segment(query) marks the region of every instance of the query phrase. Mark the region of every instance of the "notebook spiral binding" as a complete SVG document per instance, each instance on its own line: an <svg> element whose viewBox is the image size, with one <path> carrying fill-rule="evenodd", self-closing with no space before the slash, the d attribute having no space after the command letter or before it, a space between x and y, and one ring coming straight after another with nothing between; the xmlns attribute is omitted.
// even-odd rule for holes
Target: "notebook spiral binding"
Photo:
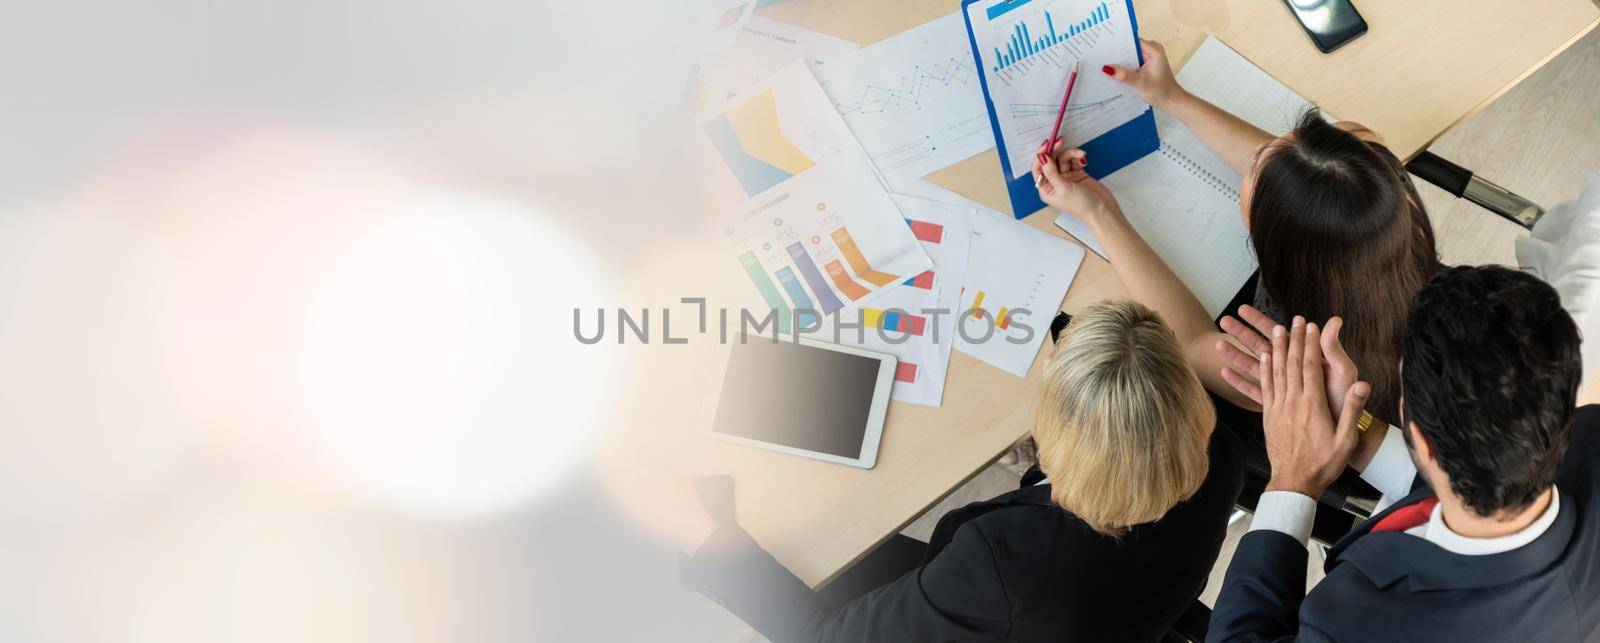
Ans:
<svg viewBox="0 0 1600 643"><path fill-rule="evenodd" d="M1200 178L1234 202L1238 203L1240 199L1237 189L1212 174L1180 151L1163 141L1160 147L1161 153L1185 169L1193 175Z"/></svg>

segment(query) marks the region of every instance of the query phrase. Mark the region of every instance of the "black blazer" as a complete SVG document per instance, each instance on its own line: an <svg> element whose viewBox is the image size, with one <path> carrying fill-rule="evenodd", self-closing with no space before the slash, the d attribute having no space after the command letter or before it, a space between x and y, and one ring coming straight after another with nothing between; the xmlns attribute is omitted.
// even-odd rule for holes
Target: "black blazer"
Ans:
<svg viewBox="0 0 1600 643"><path fill-rule="evenodd" d="M683 567L685 585L709 596L776 643L799 641L850 641L900 643L943 641L1156 641L1201 593L1223 541L1229 517L1244 480L1241 455L1231 431L1219 426L1213 433L1209 474L1198 493L1156 522L1136 527L1117 540L1099 534L1049 500L1049 485L1031 486L950 512L937 525L926 562L908 574L838 608L831 608L735 525L723 527Z"/></svg>
<svg viewBox="0 0 1600 643"><path fill-rule="evenodd" d="M1307 550L1289 536L1273 531L1250 532L1242 539L1231 564L1212 617L1208 641L1306 640L1311 641L1600 641L1600 415L1600 406L1587 406L1577 411L1570 446L1556 484L1561 499L1556 521L1535 541L1512 551L1486 556L1456 555L1420 538L1400 533L1369 533L1374 523L1395 509L1433 493L1425 487L1354 529L1330 549L1326 578L1304 597Z"/></svg>

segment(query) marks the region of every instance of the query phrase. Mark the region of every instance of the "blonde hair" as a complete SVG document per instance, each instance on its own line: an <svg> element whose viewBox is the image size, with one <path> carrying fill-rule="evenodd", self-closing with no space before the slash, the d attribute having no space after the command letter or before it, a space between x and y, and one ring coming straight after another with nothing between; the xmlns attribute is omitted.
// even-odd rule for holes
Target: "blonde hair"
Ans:
<svg viewBox="0 0 1600 643"><path fill-rule="evenodd" d="M1041 468L1052 484L1051 499L1101 533L1116 537L1132 526L1155 521L1198 490L1209 470L1208 447L1215 420L1215 411L1170 328L1151 310L1130 300L1099 303L1075 317L1059 339L1057 352L1046 367L1032 429Z"/></svg>

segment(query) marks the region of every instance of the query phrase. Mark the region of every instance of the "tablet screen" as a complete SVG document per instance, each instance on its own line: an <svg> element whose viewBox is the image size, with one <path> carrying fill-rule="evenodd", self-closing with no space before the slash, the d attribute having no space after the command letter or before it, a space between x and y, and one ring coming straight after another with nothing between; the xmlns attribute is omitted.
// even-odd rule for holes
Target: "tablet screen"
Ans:
<svg viewBox="0 0 1600 643"><path fill-rule="evenodd" d="M875 385L881 363L878 359L786 342L754 340L747 344L733 344L712 430L724 434L852 459L860 458Z"/></svg>

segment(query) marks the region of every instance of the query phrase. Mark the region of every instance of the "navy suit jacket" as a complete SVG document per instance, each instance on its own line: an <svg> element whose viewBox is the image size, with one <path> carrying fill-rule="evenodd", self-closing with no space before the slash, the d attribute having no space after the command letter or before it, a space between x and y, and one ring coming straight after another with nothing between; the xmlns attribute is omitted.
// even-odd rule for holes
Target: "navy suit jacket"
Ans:
<svg viewBox="0 0 1600 643"><path fill-rule="evenodd" d="M1304 593L1308 550L1293 538L1278 531L1253 531L1241 539L1214 610L1207 641L1600 641L1600 473L1600 405L1580 408L1573 423L1571 443L1556 484L1562 500L1555 522L1536 540L1512 551L1483 556L1456 555L1418 537L1396 532L1370 533L1374 523L1394 510L1433 493L1425 487L1354 529L1331 548L1326 565L1327 576L1308 595Z"/></svg>

